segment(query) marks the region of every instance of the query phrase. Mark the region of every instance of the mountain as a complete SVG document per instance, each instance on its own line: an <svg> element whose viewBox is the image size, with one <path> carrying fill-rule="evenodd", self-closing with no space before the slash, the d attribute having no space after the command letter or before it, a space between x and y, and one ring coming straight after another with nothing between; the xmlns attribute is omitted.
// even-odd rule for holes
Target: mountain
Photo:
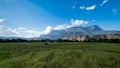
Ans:
<svg viewBox="0 0 120 68"><path fill-rule="evenodd" d="M116 31L114 30L115 31L111 30L108 31L104 30L98 26L96 25L91 25L93 26L83 27L71 27L65 30L52 30L49 34L43 35L39 36L41 37L31 38L22 38L20 39L30 40L34 40L47 39L55 40L58 39L62 39L66 37L67 37L82 36L80 35L88 37L86 36L88 35L101 34L120 34L120 31ZM0 39L11 39L9 40L14 39L18 39L21 37L0 37Z"/></svg>
<svg viewBox="0 0 120 68"><path fill-rule="evenodd" d="M82 27L74 27L68 28L66 32L66 36L75 36L87 34L86 35L92 34L99 31L100 32L104 31L98 26L96 25L92 25L94 26Z"/></svg>
<svg viewBox="0 0 120 68"><path fill-rule="evenodd" d="M64 30L52 30L49 34L45 35L41 35L40 38L41 39L52 39L53 40L63 38L65 36L65 32L67 31Z"/></svg>
<svg viewBox="0 0 120 68"><path fill-rule="evenodd" d="M105 31L101 31L93 32L93 34L120 34L120 31L112 30L103 30Z"/></svg>
<svg viewBox="0 0 120 68"><path fill-rule="evenodd" d="M77 41L75 40L79 41L92 40L92 39L96 40L105 39L120 39L120 34L96 34L92 35L84 35L76 36L72 36L61 38L64 40L66 40Z"/></svg>
<svg viewBox="0 0 120 68"><path fill-rule="evenodd" d="M71 27L65 30L52 30L49 34L45 35L41 35L40 38L41 39L53 39L51 40L61 39L65 37L76 36L84 35L88 35L101 34L120 34L120 31L118 31L108 30L110 31L104 30L97 25L91 25L93 26L83 27L78 26L76 27Z"/></svg>
<svg viewBox="0 0 120 68"><path fill-rule="evenodd" d="M31 38L27 38L13 37L0 37L0 39L10 39L8 40L17 39L21 38L19 39L31 40L35 40L48 39L52 40L63 39L71 39L74 40L72 39L78 40L82 40L80 41L87 39L91 39L91 38L95 39L93 38L97 39L102 38L103 39L107 39L112 38L110 39L117 38L118 38L119 34L120 36L120 31L114 30L104 30L98 26L96 25L91 25L93 26L83 27L78 26L76 27L71 27L67 29L63 30L53 30L49 33L45 35L41 35L40 37Z"/></svg>
<svg viewBox="0 0 120 68"><path fill-rule="evenodd" d="M85 28L92 32L104 31L102 30L104 29L102 29L98 26L96 25L91 26Z"/></svg>

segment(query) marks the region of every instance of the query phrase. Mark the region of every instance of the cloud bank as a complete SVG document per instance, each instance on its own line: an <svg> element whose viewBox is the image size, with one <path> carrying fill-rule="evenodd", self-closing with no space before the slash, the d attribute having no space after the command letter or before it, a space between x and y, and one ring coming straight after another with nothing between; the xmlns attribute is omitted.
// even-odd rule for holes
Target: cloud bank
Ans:
<svg viewBox="0 0 120 68"><path fill-rule="evenodd" d="M0 37L20 37L29 38L36 37L40 37L40 35L45 35L49 33L53 30L61 30L66 29L72 27L79 26L83 25L88 24L88 21L81 20L77 20L71 19L71 23L69 24L63 24L55 26L56 27L48 26L44 29L46 30L41 31L33 30L35 29L30 29L22 27L14 28L8 28L4 26L1 26L0 24ZM3 22L3 20L0 21Z"/></svg>
<svg viewBox="0 0 120 68"><path fill-rule="evenodd" d="M1 26L0 29L0 36L7 37L23 37L27 38L34 37L39 37L41 33L41 32L29 29L21 27L15 28L14 29L5 27L6 26Z"/></svg>

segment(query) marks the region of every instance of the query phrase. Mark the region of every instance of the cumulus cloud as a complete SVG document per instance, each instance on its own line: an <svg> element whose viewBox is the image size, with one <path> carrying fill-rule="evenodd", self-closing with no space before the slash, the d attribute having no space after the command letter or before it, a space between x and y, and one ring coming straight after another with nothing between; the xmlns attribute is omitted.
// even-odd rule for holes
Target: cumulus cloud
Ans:
<svg viewBox="0 0 120 68"><path fill-rule="evenodd" d="M0 36L7 37L21 37L28 38L35 37L39 37L41 33L42 32L38 31L34 30L21 27L15 28L14 29L5 27L6 26L0 26Z"/></svg>
<svg viewBox="0 0 120 68"><path fill-rule="evenodd" d="M71 19L71 23L69 24L64 24L58 25L54 27L48 26L42 33L41 31L41 35L47 34L51 32L53 30L64 30L71 27L79 26L83 25L88 24L88 21L81 20L77 20Z"/></svg>
<svg viewBox="0 0 120 68"><path fill-rule="evenodd" d="M103 0L103 2L99 5L102 6L108 2L108 0Z"/></svg>
<svg viewBox="0 0 120 68"><path fill-rule="evenodd" d="M25 27L12 28L8 28L4 26L0 26L0 36L5 37L22 37L26 38L39 37L40 35L44 35L49 33L49 31L50 33L52 29L53 31L53 27L50 26L46 27L46 29L42 31L38 31L33 29L23 28Z"/></svg>
<svg viewBox="0 0 120 68"><path fill-rule="evenodd" d="M45 30L40 33L42 34L46 34L50 33L53 28L52 26L47 26Z"/></svg>
<svg viewBox="0 0 120 68"><path fill-rule="evenodd" d="M79 26L83 25L88 24L88 21L81 20L77 20L71 19L71 23L68 25L69 24L64 24L53 27L53 30L61 30L66 29L72 27Z"/></svg>
<svg viewBox="0 0 120 68"><path fill-rule="evenodd" d="M93 5L89 7L86 7L86 10L94 10L96 7L96 5Z"/></svg>
<svg viewBox="0 0 120 68"><path fill-rule="evenodd" d="M65 29L70 27L70 26L66 24L62 24L62 25L55 26L54 29L55 30L60 30Z"/></svg>
<svg viewBox="0 0 120 68"><path fill-rule="evenodd" d="M8 30L10 29L3 26L0 26L0 36L7 37L11 37L9 36L17 35L15 33L10 30Z"/></svg>
<svg viewBox="0 0 120 68"><path fill-rule="evenodd" d="M21 37L29 38L32 37L39 37L41 33L40 31L36 31L36 30L29 29L22 27L19 27L17 28L12 29L10 27L8 30L14 33L15 35L12 36Z"/></svg>
<svg viewBox="0 0 120 68"><path fill-rule="evenodd" d="M44 29L46 30L41 31L33 30L35 29L30 29L22 27L14 28L8 28L4 26L0 26L0 36L7 37L21 37L28 38L35 37L39 37L41 35L45 35L49 33L53 30L61 30L66 29L71 27L84 25L88 23L88 21L81 20L77 20L71 19L71 23L69 24L63 24L55 26L56 27L48 26Z"/></svg>
<svg viewBox="0 0 120 68"><path fill-rule="evenodd" d="M87 10L89 11L90 10L94 10L96 7L96 5L93 5L88 7L82 6L79 7L81 8L79 9L84 10L82 9Z"/></svg>
<svg viewBox="0 0 120 68"><path fill-rule="evenodd" d="M0 19L0 23L4 22L5 21L7 20L5 19Z"/></svg>
<svg viewBox="0 0 120 68"><path fill-rule="evenodd" d="M88 21L81 20L77 20L71 19L71 27L75 26L79 26L83 25L88 24Z"/></svg>

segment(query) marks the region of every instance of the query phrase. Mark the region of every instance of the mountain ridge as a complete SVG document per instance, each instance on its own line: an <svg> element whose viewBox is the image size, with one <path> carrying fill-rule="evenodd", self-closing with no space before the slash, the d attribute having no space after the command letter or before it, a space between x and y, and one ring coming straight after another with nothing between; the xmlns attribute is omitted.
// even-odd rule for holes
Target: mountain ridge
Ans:
<svg viewBox="0 0 120 68"><path fill-rule="evenodd" d="M111 30L107 31L109 30L104 30L97 25L91 25L93 26L81 27L82 26L71 27L65 30L53 30L49 33L46 35L42 35L38 38L43 39L53 39L51 40L57 39L61 39L65 37L74 36L87 35L100 34L120 34L120 31L114 30L116 31Z"/></svg>
<svg viewBox="0 0 120 68"><path fill-rule="evenodd" d="M49 33L45 35L41 35L40 37L29 38L15 37L0 37L0 39L11 39L9 40L13 39L17 39L21 38L19 39L32 40L42 40L47 39L54 40L63 39L67 37L67 38L70 37L74 37L78 36L76 37L83 36L84 38L85 34L87 36L94 35L94 36L98 35L102 36L100 35L104 35L113 34L111 36L115 35L116 34L120 34L120 31L116 30L104 30L97 25L91 25L93 26L82 27L80 26L72 27L62 30L53 30Z"/></svg>
<svg viewBox="0 0 120 68"><path fill-rule="evenodd" d="M95 34L93 35L86 35L74 36L70 36L62 38L62 40L66 40L75 41L82 41L95 40L108 39L120 39L120 34Z"/></svg>

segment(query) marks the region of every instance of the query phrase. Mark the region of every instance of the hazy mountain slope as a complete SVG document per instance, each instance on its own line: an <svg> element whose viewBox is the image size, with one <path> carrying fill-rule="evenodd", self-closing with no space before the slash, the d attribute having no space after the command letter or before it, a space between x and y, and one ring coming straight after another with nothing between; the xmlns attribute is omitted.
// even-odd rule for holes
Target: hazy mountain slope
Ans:
<svg viewBox="0 0 120 68"><path fill-rule="evenodd" d="M64 37L75 36L86 35L99 34L120 34L120 31L111 31L113 30L108 31L104 30L98 26L96 25L91 25L93 26L83 27L79 27L81 26L75 27L71 27L65 30L52 30L49 34L45 35L41 35L40 38L41 39L60 39Z"/></svg>
<svg viewBox="0 0 120 68"><path fill-rule="evenodd" d="M89 38L87 39L91 38L92 35L92 38L102 38L109 37L103 34L105 34L110 35L108 34L112 34L114 35L113 36L111 35L110 36L108 39L111 37L114 37L116 38L116 36L114 36L115 34L120 34L120 31L113 30L115 31L111 30L107 31L108 30L103 30L103 29L96 25L91 25L93 26L83 27L78 26L76 27L71 27L65 30L52 30L49 34L45 35L41 35L40 37L36 38L21 38L23 39L30 40L34 39L33 40L48 39L54 40L59 39L70 37L68 38L71 39L77 36L78 39L83 40L87 38ZM0 37L0 39L17 39L20 37Z"/></svg>
<svg viewBox="0 0 120 68"><path fill-rule="evenodd" d="M93 26L89 26L85 28L89 30L89 31L94 32L103 31L103 29L96 25L91 25Z"/></svg>
<svg viewBox="0 0 120 68"><path fill-rule="evenodd" d="M52 30L49 34L45 35L41 35L40 38L41 39L53 39L51 40L62 38L65 36L65 30Z"/></svg>

